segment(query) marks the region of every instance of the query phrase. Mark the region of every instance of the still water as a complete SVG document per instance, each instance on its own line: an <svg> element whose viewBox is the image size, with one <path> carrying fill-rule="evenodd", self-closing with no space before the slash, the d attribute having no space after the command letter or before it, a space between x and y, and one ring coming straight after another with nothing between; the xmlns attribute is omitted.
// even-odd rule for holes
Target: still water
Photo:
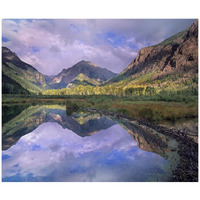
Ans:
<svg viewBox="0 0 200 200"><path fill-rule="evenodd" d="M57 105L47 105L39 106L26 107L19 115L10 117L4 113L4 122L2 130L2 181L7 182L22 182L27 181L36 182L40 181L55 182L82 182L86 181L123 182L168 181L177 165L179 160L178 152L178 145L177 141L148 128L127 120L117 119L97 114L83 113L77 113L67 116L65 107ZM8 108L3 108L3 111L8 111Z"/></svg>

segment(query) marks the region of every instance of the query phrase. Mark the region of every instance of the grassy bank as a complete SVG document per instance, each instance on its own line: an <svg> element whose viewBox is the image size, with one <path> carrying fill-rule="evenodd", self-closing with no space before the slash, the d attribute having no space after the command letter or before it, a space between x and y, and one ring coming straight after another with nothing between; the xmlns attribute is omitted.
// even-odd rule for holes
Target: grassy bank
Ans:
<svg viewBox="0 0 200 200"><path fill-rule="evenodd" d="M121 114L137 119L146 119L150 121L158 122L164 120L169 120L174 121L180 119L184 119L198 117L198 101L187 102L183 102L151 101L147 99L135 99L132 97L127 97L121 98L114 96L99 95L83 96L78 95L70 96L47 96L49 95L43 96L44 95L38 96L29 96L31 95L23 96L14 96L4 95L2 99L3 105L24 104L24 103L29 104L59 104L66 105L71 113L73 110L73 108L77 108L81 109L88 108L99 110L103 110L113 112L117 114Z"/></svg>
<svg viewBox="0 0 200 200"><path fill-rule="evenodd" d="M164 120L169 120L174 121L180 119L182 119L198 117L198 103L196 102L187 103L183 102L179 102L147 101L132 101L128 99L125 99L99 98L95 96L94 97L82 100L82 101L77 100L76 103L80 108L90 108L98 110L103 110L121 114L138 119L146 119L150 121L158 122Z"/></svg>

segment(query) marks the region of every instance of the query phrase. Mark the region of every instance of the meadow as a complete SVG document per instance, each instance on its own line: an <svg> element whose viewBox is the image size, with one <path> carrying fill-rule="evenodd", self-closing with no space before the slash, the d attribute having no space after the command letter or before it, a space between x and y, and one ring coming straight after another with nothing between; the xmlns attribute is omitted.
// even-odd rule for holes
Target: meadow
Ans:
<svg viewBox="0 0 200 200"><path fill-rule="evenodd" d="M148 97L142 96L120 97L109 95L61 95L3 95L2 101L2 105L28 104L32 105L41 104L57 104L66 105L66 110L68 110L68 114L74 111L88 109L95 109L97 113L99 111L104 111L129 117L140 120L140 119L144 119L149 121L158 122L165 120L175 121L181 119L185 119L194 118L198 117L198 103L197 98L190 96L180 97L185 100L180 101L180 99L175 96L165 98L165 96L156 96Z"/></svg>

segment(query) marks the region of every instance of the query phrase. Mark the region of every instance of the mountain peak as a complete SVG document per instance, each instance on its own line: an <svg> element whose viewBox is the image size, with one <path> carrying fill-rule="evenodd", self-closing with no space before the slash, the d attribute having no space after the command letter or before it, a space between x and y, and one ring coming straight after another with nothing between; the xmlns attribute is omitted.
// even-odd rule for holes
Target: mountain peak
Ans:
<svg viewBox="0 0 200 200"><path fill-rule="evenodd" d="M4 46L2 48L2 58L12 61L21 61L19 58L15 53L16 52L13 52L8 48Z"/></svg>
<svg viewBox="0 0 200 200"><path fill-rule="evenodd" d="M82 60L77 63L77 64L80 63L88 63L89 61Z"/></svg>
<svg viewBox="0 0 200 200"><path fill-rule="evenodd" d="M9 51L11 50L6 47L4 45L2 48L2 52Z"/></svg>
<svg viewBox="0 0 200 200"><path fill-rule="evenodd" d="M94 67L98 67L98 66L90 61L80 60L82 61L80 61L76 64L74 65L89 65Z"/></svg>
<svg viewBox="0 0 200 200"><path fill-rule="evenodd" d="M65 69L67 68L63 68L61 72L61 73L64 72L68 71L72 68L78 68L91 67L100 68L100 67L93 63L89 61L82 60L80 61L72 66L72 67Z"/></svg>
<svg viewBox="0 0 200 200"><path fill-rule="evenodd" d="M50 80L49 84L54 88L56 89L59 88L63 88L67 86L74 78L83 79L94 79L98 82L101 83L115 76L116 74L104 68L99 67L91 62L89 61L81 60L81 61L77 63L71 67L66 69L64 69L57 75L52 79L48 79Z"/></svg>
<svg viewBox="0 0 200 200"><path fill-rule="evenodd" d="M32 92L38 92L42 90L48 88L47 82L46 81L44 75L40 73L32 66L20 60L20 59L16 54L6 47L2 47L2 72L4 79L3 81L4 85L3 90L4 88L4 93L11 93L11 94L15 92L14 90L8 89L10 88L8 84L12 85L15 88L19 91L23 93Z"/></svg>
<svg viewBox="0 0 200 200"><path fill-rule="evenodd" d="M108 83L117 82L129 78L135 78L138 76L146 74L154 74L151 80L159 80L163 77L170 75L175 74L182 76L182 74L195 74L198 70L198 20L196 20L190 27L185 30L174 35L168 38L162 42L156 45L143 48L138 53L136 57L129 65L126 69L117 76L110 80Z"/></svg>

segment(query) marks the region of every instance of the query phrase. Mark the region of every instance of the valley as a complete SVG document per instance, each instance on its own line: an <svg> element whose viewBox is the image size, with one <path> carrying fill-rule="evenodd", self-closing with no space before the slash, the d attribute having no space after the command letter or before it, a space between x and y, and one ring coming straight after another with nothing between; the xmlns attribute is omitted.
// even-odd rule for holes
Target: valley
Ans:
<svg viewBox="0 0 200 200"><path fill-rule="evenodd" d="M3 81L3 94L10 94L14 93L13 87L20 87L16 85L19 85L23 88L17 93L28 93L50 95L103 95L126 96L132 96L137 98L139 96L151 97L156 100L169 100L179 99L179 101L186 101L184 98L189 98L187 101L193 101L198 94L198 22L196 21L188 29L169 38L157 45L144 48L140 50L137 56L120 74L116 74L104 68L102 68L88 61L81 61L74 65L70 68L66 69L54 76L47 76L40 73L33 67L22 61L12 51L5 47L2 48L3 56L3 77L7 77L13 81Z"/></svg>
<svg viewBox="0 0 200 200"><path fill-rule="evenodd" d="M72 171L82 174L82 167L86 171L91 171L78 159L89 159L96 166L100 166L94 162L101 163L109 172L111 164L122 167L118 159L123 153L132 176L130 180L126 173L116 180L135 181L198 181L198 19L191 26L184 30L155 45L150 45L141 49L126 68L120 73L116 73L85 60L81 60L70 67L65 68L53 75L46 75L40 72L33 66L23 61L10 49L2 46L2 100L3 114L2 126L3 151L7 160L7 154L16 157L15 151L19 153L19 158L23 157L21 150L25 147L31 156L40 159L40 156L36 156L35 151L42 151L42 153L56 154L60 160L66 162L70 159L72 169L68 169L69 174L63 173L67 178L62 180L83 181L93 180L108 181L115 180L114 175L110 179L95 177L91 177L87 173L85 178L76 179ZM149 163L144 158L137 157L139 165L131 171L133 164L129 158L134 159L133 152L138 151L149 160L151 172L142 165L145 177L139 173L135 180L133 175L141 167L140 163ZM25 178L29 181L42 181L46 180L57 181L61 177L52 175L56 167L55 162L49 164L50 173L41 178L40 175ZM4 161L7 168L8 178L5 174L5 181L24 180L16 174L13 180L8 170L12 170L12 165ZM109 159L105 160L101 157L104 149L97 145L100 140L107 154L111 153L113 164ZM23 166L19 166L14 157L12 164L23 171ZM55 137L61 143L51 148ZM107 143L109 139L117 149L111 148ZM28 171L34 175L35 171L28 165ZM59 169L64 170L63 163L59 161ZM70 147L75 145L73 150L69 149L66 153L64 149ZM97 157L97 162L95 156L90 148L94 148ZM51 136L43 130L51 131ZM99 174L99 169L95 170L94 174ZM46 147L45 138L50 145ZM120 143L120 138L123 138L124 143ZM125 148L125 144L129 145L129 149ZM34 135L39 129L38 136ZM98 135L103 134L103 139ZM66 157L62 158L64 152ZM76 165L81 168L76 169ZM160 160L158 164L156 159ZM44 167L47 167L45 162Z"/></svg>
<svg viewBox="0 0 200 200"><path fill-rule="evenodd" d="M104 68L102 68L88 61L81 61L67 69L63 69L61 72L54 76L43 75L30 65L21 61L17 55L6 47L2 48L3 64L3 85L3 98L2 100L3 104L23 103L52 102L59 102L66 103L67 100L74 102L81 108L88 108L114 111L116 114L121 112L126 115L138 119L141 117L146 118L151 121L171 120L198 117L198 53L198 21L196 20L189 28L167 39L159 44L141 49L135 59L120 74L116 74ZM137 106L140 101L140 106L137 114Z"/></svg>

